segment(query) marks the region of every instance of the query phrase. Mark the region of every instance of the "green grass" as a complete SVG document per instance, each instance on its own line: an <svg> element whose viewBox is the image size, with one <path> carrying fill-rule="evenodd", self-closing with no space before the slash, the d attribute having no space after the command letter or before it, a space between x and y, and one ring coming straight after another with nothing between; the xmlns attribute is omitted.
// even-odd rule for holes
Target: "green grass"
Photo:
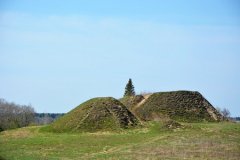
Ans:
<svg viewBox="0 0 240 160"><path fill-rule="evenodd" d="M128 129L121 132L107 132L85 133L54 133L39 130L43 127L29 127L13 130L6 131L0 133L0 159L13 160L32 160L45 159L49 160L68 159L151 159L200 159L223 160L228 159L237 160L240 156L240 123L184 123L182 128L180 128L173 130L169 130L163 127L165 125L155 122L150 122L140 129Z"/></svg>

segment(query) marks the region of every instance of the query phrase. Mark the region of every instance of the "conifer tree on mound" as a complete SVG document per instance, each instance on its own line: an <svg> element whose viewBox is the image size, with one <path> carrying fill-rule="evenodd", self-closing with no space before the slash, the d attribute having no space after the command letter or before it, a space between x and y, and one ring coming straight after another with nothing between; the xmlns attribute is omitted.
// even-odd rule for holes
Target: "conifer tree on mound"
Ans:
<svg viewBox="0 0 240 160"><path fill-rule="evenodd" d="M132 82L131 78L130 78L125 88L125 90L124 97L129 96L135 96L135 92L133 83Z"/></svg>

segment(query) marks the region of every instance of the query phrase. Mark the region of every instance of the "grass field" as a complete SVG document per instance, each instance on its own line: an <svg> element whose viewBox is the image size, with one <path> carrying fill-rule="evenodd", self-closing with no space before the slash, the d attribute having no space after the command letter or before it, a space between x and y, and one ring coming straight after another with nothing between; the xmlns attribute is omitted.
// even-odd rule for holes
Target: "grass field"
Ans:
<svg viewBox="0 0 240 160"><path fill-rule="evenodd" d="M29 127L13 130L6 131L0 133L0 159L13 160L27 160L48 159L53 160L61 159L65 160L76 159L154 159L191 159L228 160L235 160L240 159L240 123L187 123L183 124L183 128L173 130L163 129L161 124L152 122L140 129L129 130L117 133L108 132L88 133L53 133L41 131L41 127Z"/></svg>

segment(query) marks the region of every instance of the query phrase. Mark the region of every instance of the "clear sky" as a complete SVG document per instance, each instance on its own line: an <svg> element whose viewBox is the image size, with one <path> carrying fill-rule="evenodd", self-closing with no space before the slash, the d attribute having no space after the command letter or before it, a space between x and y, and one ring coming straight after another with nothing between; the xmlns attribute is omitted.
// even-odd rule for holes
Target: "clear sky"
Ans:
<svg viewBox="0 0 240 160"><path fill-rule="evenodd" d="M0 97L20 104L32 104L37 112L68 112L76 106L90 98L102 96L112 96L119 99L123 94L128 78L132 78L137 93L145 91L150 92L180 90L189 90L198 91L204 95L215 107L228 108L233 116L240 116L240 0L234 0L97 0L78 0L74 1L68 0L0 0Z"/></svg>

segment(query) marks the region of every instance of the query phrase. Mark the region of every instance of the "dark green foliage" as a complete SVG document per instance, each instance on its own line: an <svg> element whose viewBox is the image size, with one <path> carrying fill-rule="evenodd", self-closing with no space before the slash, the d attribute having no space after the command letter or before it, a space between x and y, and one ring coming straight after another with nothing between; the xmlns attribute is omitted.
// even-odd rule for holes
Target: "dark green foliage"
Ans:
<svg viewBox="0 0 240 160"><path fill-rule="evenodd" d="M42 118L46 116L46 115L54 119L58 118L64 115L64 113L35 113L35 117L37 117Z"/></svg>
<svg viewBox="0 0 240 160"><path fill-rule="evenodd" d="M135 94L134 86L131 79L130 78L125 88L125 90L124 97L129 96L134 96Z"/></svg>
<svg viewBox="0 0 240 160"><path fill-rule="evenodd" d="M49 127L53 128L48 130L53 130L57 132L63 132L68 131L72 132L85 131L89 132L102 131L117 130L136 126L139 122L138 121L135 117L122 103L115 99L110 97L106 97L108 98L95 98L85 102L77 107L76 108L57 120Z"/></svg>
<svg viewBox="0 0 240 160"><path fill-rule="evenodd" d="M4 158L0 156L0 160L6 160Z"/></svg>
<svg viewBox="0 0 240 160"><path fill-rule="evenodd" d="M164 115L164 117L168 116L171 119L184 122L188 122L211 121L221 121L222 117L220 113L198 92L184 91L177 91L175 92L163 92L155 93L148 98L145 103L136 109L135 114L140 118L143 120L152 120L161 119Z"/></svg>

